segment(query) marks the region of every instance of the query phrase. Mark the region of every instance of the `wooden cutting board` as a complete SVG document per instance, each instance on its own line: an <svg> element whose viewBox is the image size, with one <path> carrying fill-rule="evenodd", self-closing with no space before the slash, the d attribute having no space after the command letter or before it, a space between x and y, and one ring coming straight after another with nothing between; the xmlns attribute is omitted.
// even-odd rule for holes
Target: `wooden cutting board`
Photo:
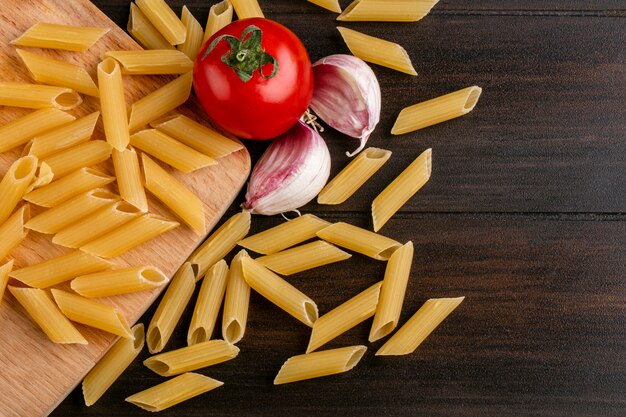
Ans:
<svg viewBox="0 0 626 417"><path fill-rule="evenodd" d="M0 304L0 417L19 416L30 417L48 415L82 379L115 340L111 335L77 324L89 342L87 346L56 345L49 340L7 291ZM27 72L9 42L38 21L83 26L106 27L112 29L96 45L84 53L45 50L28 48L34 52L82 65L96 79L95 69L102 53L108 50L140 49L133 40L87 0L0 0L0 80L31 82ZM174 173L176 177L201 198L206 208L207 232L200 236L186 226L182 226L113 260L120 266L148 264L158 267L171 276L220 218L238 193L250 171L250 160L247 151L243 150L220 160L219 164L190 174ZM70 251L51 244L51 236L31 232L26 240L8 256L15 259L15 269L32 264ZM119 307L130 323L135 323L161 291L156 290L105 299L103 301ZM125 76L126 98L129 104L167 82L174 77L152 76ZM178 111L201 122L207 123L199 104L192 99ZM79 117L100 109L98 100L84 95L84 104L71 113ZM30 110L5 107L0 109L0 125L30 112ZM0 175L4 175L10 165L22 153L20 148L0 155ZM174 215L149 195L150 211L175 219ZM102 124L100 120L93 138L104 139ZM97 168L113 173L110 161ZM43 210L32 206L33 215Z"/></svg>

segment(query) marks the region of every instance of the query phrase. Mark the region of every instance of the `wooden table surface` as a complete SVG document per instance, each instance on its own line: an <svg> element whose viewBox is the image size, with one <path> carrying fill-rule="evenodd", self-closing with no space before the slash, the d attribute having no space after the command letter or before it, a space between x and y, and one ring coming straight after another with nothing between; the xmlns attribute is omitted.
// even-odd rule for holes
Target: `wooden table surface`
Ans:
<svg viewBox="0 0 626 417"><path fill-rule="evenodd" d="M614 0L485 0L481 1L441 0L431 14L418 23L345 23L349 27L398 42L407 49L420 76L411 77L380 67L373 67L382 87L383 115L369 144L394 151L391 161L348 202L337 207L310 204L303 209L332 221L345 221L371 229L370 203L375 196L423 150L433 147L432 180L380 231L398 240L415 242L415 257L401 324L428 298L465 295L466 300L412 356L375 358L376 342L354 370L343 375L274 387L271 381L286 358L304 352L310 331L256 294L252 294L248 326L238 359L200 371L225 382L225 386L160 414L164 416L532 416L626 416L626 146L626 1ZM290 280L317 301L322 314L382 278L385 264L356 255L350 261L299 274ZM302 0L260 0L266 16L286 25L301 37L313 60L335 53L349 53L336 30L335 15ZM475 110L464 118L395 138L388 133L401 107L472 85L483 86L484 92ZM126 396L164 381L140 363L149 355L145 350L97 404L87 409L78 388L59 406L52 416L141 416L147 413L123 401ZM344 151L355 149L356 142L329 130L324 135L331 150L334 176L348 161ZM99 0L94 2L119 25L126 26L129 6L128 0ZM203 24L213 0L168 0L177 12L186 3ZM331 343L330 347L367 343L369 321ZM191 306L180 323L168 349L184 346ZM253 217L253 233L283 222L279 217ZM266 145L248 143L255 160ZM148 324L155 306L141 320Z"/></svg>

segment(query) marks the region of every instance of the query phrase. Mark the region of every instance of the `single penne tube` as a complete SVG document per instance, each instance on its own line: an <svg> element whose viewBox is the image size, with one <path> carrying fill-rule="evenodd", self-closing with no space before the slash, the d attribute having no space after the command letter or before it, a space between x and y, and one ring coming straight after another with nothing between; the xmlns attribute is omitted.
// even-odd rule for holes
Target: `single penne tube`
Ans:
<svg viewBox="0 0 626 417"><path fill-rule="evenodd" d="M338 0L308 0L309 2L317 5L331 11L336 13L340 13L342 12L341 7Z"/></svg>
<svg viewBox="0 0 626 417"><path fill-rule="evenodd" d="M309 379L337 374L349 371L356 366L363 356L367 349L366 346L359 345L310 353L291 357L282 366L274 380L274 385L284 384Z"/></svg>
<svg viewBox="0 0 626 417"><path fill-rule="evenodd" d="M27 285L37 288L45 288L56 285L69 280L75 277L105 270L111 268L114 264L103 259L78 251L74 251L67 254L59 256L19 269L12 270L9 276Z"/></svg>
<svg viewBox="0 0 626 417"><path fill-rule="evenodd" d="M143 324L138 324L131 328L133 338L120 338L98 362L84 378L82 384L82 389L85 405L90 406L97 402L98 400L119 377L140 353L143 348L145 341L144 328Z"/></svg>
<svg viewBox="0 0 626 417"><path fill-rule="evenodd" d="M403 355L412 353L441 323L447 316L461 304L465 297L459 297L457 298L451 298L429 299L376 353L376 356Z"/></svg>
<svg viewBox="0 0 626 417"><path fill-rule="evenodd" d="M105 57L112 58L118 62L120 66L123 74L134 75L167 74L181 74L189 72L193 69L193 61L186 55L182 52L177 50L162 49L160 50L141 50L119 51L109 51L104 54Z"/></svg>
<svg viewBox="0 0 626 417"><path fill-rule="evenodd" d="M250 258L245 257L241 260L244 277L249 286L261 295L309 327L313 326L318 317L318 311L317 306L314 301L277 275L272 272L261 264Z"/></svg>
<svg viewBox="0 0 626 417"><path fill-rule="evenodd" d="M57 49L80 52L84 52L92 46L111 29L105 28L72 26L39 22L32 26L18 38L10 42L13 46L22 46L42 48Z"/></svg>
<svg viewBox="0 0 626 417"><path fill-rule="evenodd" d="M201 200L174 177L149 158L146 154L142 154L142 162L146 189L162 202L187 224L199 234L205 235L206 229L204 206Z"/></svg>
<svg viewBox="0 0 626 417"><path fill-rule="evenodd" d="M184 43L186 39L186 29L181 21L167 4L164 0L136 0L135 3L152 24L171 45L176 45Z"/></svg>
<svg viewBox="0 0 626 417"><path fill-rule="evenodd" d="M178 45L177 48L180 52L184 53L192 62L196 57L203 43L204 32L201 25L189 10L187 6L183 6L181 14L181 21L186 29L186 38L184 43Z"/></svg>
<svg viewBox="0 0 626 417"><path fill-rule="evenodd" d="M386 336L392 332L397 326L401 312L411 268L414 252L413 243L409 241L391 255L386 267L385 274L375 315L369 336L369 341L373 342Z"/></svg>
<svg viewBox="0 0 626 417"><path fill-rule="evenodd" d="M89 168L82 168L44 187L32 191L24 196L25 200L37 205L45 207L54 207L80 194L96 188L102 187L114 181L116 177L111 177L99 171Z"/></svg>
<svg viewBox="0 0 626 417"><path fill-rule="evenodd" d="M110 144L101 140L90 140L59 152L46 158L45 161L51 168L55 178L60 178L73 172L81 168L95 165L108 159L111 155L112 148Z"/></svg>
<svg viewBox="0 0 626 417"><path fill-rule="evenodd" d="M11 149L25 144L32 138L75 120L75 117L65 112L55 108L44 108L28 114L10 122L0 127L0 137L3 139L0 142L0 154Z"/></svg>
<svg viewBox="0 0 626 417"><path fill-rule="evenodd" d="M353 55L367 62L383 66L411 75L417 75L410 58L406 50L398 44L368 35L362 33L354 30L342 27L337 27L344 41Z"/></svg>
<svg viewBox="0 0 626 417"><path fill-rule="evenodd" d="M0 266L0 303L2 302L3 296L8 283L9 278L9 274L13 267L14 261L15 260L11 259L9 261L1 265Z"/></svg>
<svg viewBox="0 0 626 417"><path fill-rule="evenodd" d="M273 271L279 274L286 275L290 275L310 269L336 262L349 259L351 255L324 241L318 240L313 242L268 255L256 258L256 261Z"/></svg>
<svg viewBox="0 0 626 417"><path fill-rule="evenodd" d="M24 196L27 189L31 183L35 175L37 168L37 158L33 156L25 156L13 162L0 182L0 224L4 223L11 215L14 209Z"/></svg>
<svg viewBox="0 0 626 417"><path fill-rule="evenodd" d="M196 278L199 279L219 260L226 256L249 231L251 223L251 216L249 212L241 212L231 217L200 245L188 259L197 271Z"/></svg>
<svg viewBox="0 0 626 417"><path fill-rule="evenodd" d="M108 143L117 150L122 151L128 146L129 140L129 125L121 70L119 64L113 58L107 58L98 64L97 69L98 82L101 90L100 101L105 135Z"/></svg>
<svg viewBox="0 0 626 417"><path fill-rule="evenodd" d="M63 344L89 344L83 336L74 326L62 313L45 290L38 289L9 286L8 289L33 320L44 332L52 342Z"/></svg>
<svg viewBox="0 0 626 417"><path fill-rule="evenodd" d="M402 246L399 242L381 235L343 222L337 222L317 232L317 236L322 239L341 247L363 254L377 260L387 261L393 253Z"/></svg>
<svg viewBox="0 0 626 417"><path fill-rule="evenodd" d="M229 270L225 260L220 260L209 270L203 280L194 309L187 336L187 344L191 345L210 340L216 323L218 314L224 298Z"/></svg>
<svg viewBox="0 0 626 417"><path fill-rule="evenodd" d="M150 213L147 213L133 219L114 230L99 237L82 246L81 251L97 256L108 258L112 258L121 255L131 249L168 231L178 226L179 223L167 219Z"/></svg>
<svg viewBox="0 0 626 417"><path fill-rule="evenodd" d="M51 241L55 244L70 248L78 248L122 226L143 214L138 208L124 201L118 201L96 211L64 228L57 233Z"/></svg>
<svg viewBox="0 0 626 417"><path fill-rule="evenodd" d="M54 174L50 166L46 162L41 162L38 166L34 177L30 184L25 191L25 195L37 188L40 188L47 185L51 183L54 178Z"/></svg>
<svg viewBox="0 0 626 417"><path fill-rule="evenodd" d="M146 338L149 351L151 354L161 352L169 340L174 330L194 291L196 281L191 263L187 262L181 266L172 279L161 300L148 327Z"/></svg>
<svg viewBox="0 0 626 417"><path fill-rule="evenodd" d="M134 3L131 2L129 18L127 26L127 30L136 41L145 49L151 50L154 49L174 49L174 47L167 41Z"/></svg>
<svg viewBox="0 0 626 417"><path fill-rule="evenodd" d="M130 108L129 127L131 131L137 130L162 116L166 113L173 110L186 102L190 95L192 84L192 72L190 71L180 76L156 90L133 103Z"/></svg>
<svg viewBox="0 0 626 417"><path fill-rule="evenodd" d="M137 154L134 148L130 147L122 151L112 149L112 159L117 180L117 183L120 194L124 200L133 205L143 212L148 212L148 203L143 183Z"/></svg>
<svg viewBox="0 0 626 417"><path fill-rule="evenodd" d="M387 162L393 152L377 148L367 148L356 157L335 177L322 189L317 198L318 204L324 204L335 205L343 203L350 197Z"/></svg>
<svg viewBox="0 0 626 417"><path fill-rule="evenodd" d="M250 288L243 275L242 259L250 257L245 250L241 250L232 260L230 270L228 274L228 281L224 301L224 307L222 321L222 335L223 339L233 344L239 342L244 336L247 324L250 294Z"/></svg>
<svg viewBox="0 0 626 417"><path fill-rule="evenodd" d="M257 0L230 0L230 2L234 8L236 14L239 20L243 19L256 17L263 18L264 15Z"/></svg>
<svg viewBox="0 0 626 417"><path fill-rule="evenodd" d="M211 36L224 27L232 22L233 14L233 8L229 0L224 0L211 6L209 12L202 42L202 44L205 44Z"/></svg>
<svg viewBox="0 0 626 417"><path fill-rule="evenodd" d="M219 387L223 385L223 382L195 373L185 373L160 384L130 396L124 400L135 405L147 411L154 412L161 411Z"/></svg>
<svg viewBox="0 0 626 417"><path fill-rule="evenodd" d="M394 135L399 135L411 132L453 119L464 115L472 111L476 105L482 92L481 87L473 86L404 108L397 117L391 132Z"/></svg>
<svg viewBox="0 0 626 417"><path fill-rule="evenodd" d="M48 108L52 107L61 110L69 110L73 109L82 103L82 98L77 92L69 88L37 84L33 84L14 82L0 82L0 105L5 106L37 109Z"/></svg>
<svg viewBox="0 0 626 417"><path fill-rule="evenodd" d="M437 4L439 0L354 0L337 19L340 21L371 21L414 22L420 20L429 13L433 6Z"/></svg>
<svg viewBox="0 0 626 417"><path fill-rule="evenodd" d="M26 66L32 78L39 83L62 87L66 87L74 90L80 93L95 97L99 97L99 91L94 81L84 68L78 65L53 59L29 52L18 48L16 51Z"/></svg>
<svg viewBox="0 0 626 417"><path fill-rule="evenodd" d="M306 352L307 354L311 352L361 323L374 315L378 304L380 289L383 282L378 282L364 291L332 310L319 318L314 325Z"/></svg>
<svg viewBox="0 0 626 417"><path fill-rule="evenodd" d="M173 376L207 367L230 360L236 357L239 352L239 348L223 340L210 340L150 357L143 362L144 365L159 375L164 377Z"/></svg>
<svg viewBox="0 0 626 417"><path fill-rule="evenodd" d="M261 254L272 254L283 250L315 237L317 232L332 224L311 214L305 214L287 222L274 227L246 238L238 242L239 245L245 248Z"/></svg>
<svg viewBox="0 0 626 417"><path fill-rule="evenodd" d="M0 260L10 253L12 249L19 245L26 237L29 229L25 228L24 225L30 218L30 206L25 204L11 216L4 223L0 224Z"/></svg>
<svg viewBox="0 0 626 417"><path fill-rule="evenodd" d="M36 136L33 140L28 153L42 159L56 153L84 142L90 139L92 135L100 115L99 110L86 116Z"/></svg>
<svg viewBox="0 0 626 417"><path fill-rule="evenodd" d="M86 298L93 298L106 297L148 290L160 287L168 283L169 279L160 269L150 266L136 266L127 268L107 271L80 276L71 280L71 289Z"/></svg>
<svg viewBox="0 0 626 417"><path fill-rule="evenodd" d="M212 158L217 159L226 156L244 148L242 144L223 135L214 130L195 121L183 115L176 115L174 116L152 122L151 126L184 144Z"/></svg>
<svg viewBox="0 0 626 417"><path fill-rule="evenodd" d="M374 229L376 231L380 230L393 215L415 194L427 183L431 175L432 169L432 153L431 149L427 149L417 158L376 197L372 203L372 214Z"/></svg>
<svg viewBox="0 0 626 417"><path fill-rule="evenodd" d="M117 308L64 291L53 288L51 292L57 304L64 315L72 321L102 330L124 338L133 338L133 334L126 320L122 314Z"/></svg>

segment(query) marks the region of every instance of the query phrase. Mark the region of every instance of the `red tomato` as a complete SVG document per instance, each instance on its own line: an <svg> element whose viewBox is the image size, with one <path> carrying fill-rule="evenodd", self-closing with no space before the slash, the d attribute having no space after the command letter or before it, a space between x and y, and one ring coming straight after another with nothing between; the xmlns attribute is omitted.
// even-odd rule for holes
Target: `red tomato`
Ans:
<svg viewBox="0 0 626 417"><path fill-rule="evenodd" d="M193 76L195 92L209 117L222 128L236 136L247 139L269 139L279 136L291 128L307 109L313 94L313 74L310 59L303 45L293 32L274 21L262 18L251 18L233 22L212 36L202 48L195 61Z"/></svg>

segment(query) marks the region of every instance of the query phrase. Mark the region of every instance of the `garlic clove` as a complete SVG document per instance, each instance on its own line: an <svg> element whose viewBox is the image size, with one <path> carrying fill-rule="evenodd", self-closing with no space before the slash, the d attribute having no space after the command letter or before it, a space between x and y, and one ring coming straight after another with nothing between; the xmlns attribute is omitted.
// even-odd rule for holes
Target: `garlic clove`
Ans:
<svg viewBox="0 0 626 417"><path fill-rule="evenodd" d="M316 197L328 180L330 172L330 154L325 142L318 133L300 120L289 131L275 139L272 142L255 166L252 172L242 208L254 214L273 215L295 210L304 205Z"/></svg>
<svg viewBox="0 0 626 417"><path fill-rule="evenodd" d="M371 134L380 120L381 104L381 94L380 87L375 75L369 66L362 60L351 55L337 54L320 59L313 66L315 85L313 97L310 106L317 115L331 127L347 135L360 140L360 145L354 152L346 154L353 157L364 148Z"/></svg>

